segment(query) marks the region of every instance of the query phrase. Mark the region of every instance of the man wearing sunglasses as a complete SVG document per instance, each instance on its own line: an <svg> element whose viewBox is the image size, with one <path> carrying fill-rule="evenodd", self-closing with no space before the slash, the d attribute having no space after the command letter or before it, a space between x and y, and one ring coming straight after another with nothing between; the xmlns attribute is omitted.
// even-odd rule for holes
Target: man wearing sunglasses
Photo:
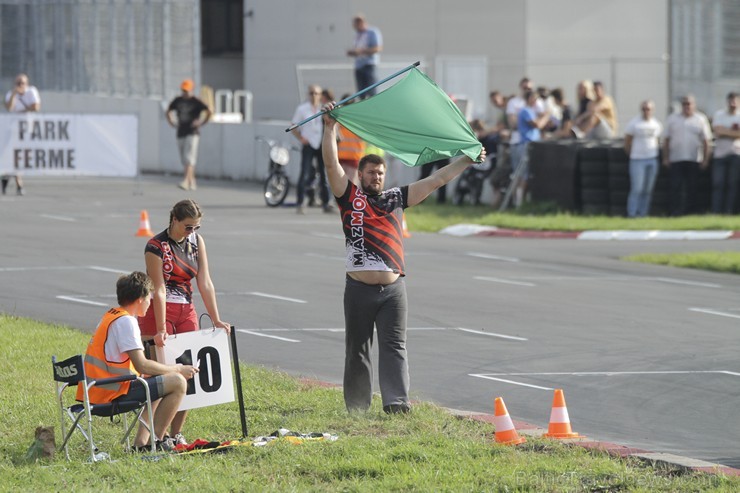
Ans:
<svg viewBox="0 0 740 493"><path fill-rule="evenodd" d="M199 329L197 315L193 301L192 279L195 278L199 293L215 328L221 328L229 332L230 324L221 320L216 300L216 291L210 276L205 241L198 232L203 214L198 204L194 200L187 199L176 203L170 212L169 227L149 240L145 248L145 258L147 275L151 278L154 286L152 303L144 315L138 319L145 348L150 351L152 345L164 346L169 335L195 331ZM171 437L171 446L188 444L182 433L187 411L179 411L171 422L170 435L160 438L164 440ZM137 443L141 443L141 436L137 436Z"/></svg>

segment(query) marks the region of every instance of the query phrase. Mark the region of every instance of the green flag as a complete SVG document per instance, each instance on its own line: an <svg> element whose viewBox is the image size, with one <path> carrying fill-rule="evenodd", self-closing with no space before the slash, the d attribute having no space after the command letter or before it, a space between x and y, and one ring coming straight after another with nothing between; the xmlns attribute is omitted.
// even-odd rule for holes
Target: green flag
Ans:
<svg viewBox="0 0 740 493"><path fill-rule="evenodd" d="M341 124L367 142L388 151L409 166L418 166L431 162L464 154L473 160L477 159L482 147L460 110L444 92L427 76L415 68L402 80L373 97L335 109L331 113Z"/></svg>

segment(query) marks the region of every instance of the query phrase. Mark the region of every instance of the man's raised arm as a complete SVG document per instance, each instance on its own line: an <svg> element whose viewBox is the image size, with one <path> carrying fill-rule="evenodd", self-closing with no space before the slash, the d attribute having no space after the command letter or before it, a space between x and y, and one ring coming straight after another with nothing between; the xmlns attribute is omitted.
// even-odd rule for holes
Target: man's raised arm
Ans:
<svg viewBox="0 0 740 493"><path fill-rule="evenodd" d="M475 162L466 156L462 156L446 166L438 170L429 176L423 179L410 184L408 190L408 206L413 206L418 204L428 197L432 192L445 185L464 171L464 170ZM481 148L481 152L476 162L483 162L486 158L485 148Z"/></svg>
<svg viewBox="0 0 740 493"><path fill-rule="evenodd" d="M337 143L337 130L336 132L337 121L328 114L334 107L334 103L328 103L322 109L326 111L323 116L324 126L322 145L322 153L328 181L334 197L340 197L345 193L349 181L340 165L338 158Z"/></svg>

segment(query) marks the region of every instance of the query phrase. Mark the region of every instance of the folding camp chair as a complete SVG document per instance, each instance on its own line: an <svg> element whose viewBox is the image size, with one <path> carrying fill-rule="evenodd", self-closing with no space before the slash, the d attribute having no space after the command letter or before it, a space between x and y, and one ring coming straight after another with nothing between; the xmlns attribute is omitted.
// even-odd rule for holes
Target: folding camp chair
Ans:
<svg viewBox="0 0 740 493"><path fill-rule="evenodd" d="M62 433L66 435L60 448L64 448L65 454L69 461L68 442L75 430L79 430L88 442L91 462L95 462L106 457L98 453L98 449L93 441L92 428L92 416L108 417L112 420L113 416L122 415L125 434L120 442L126 444L126 451L130 450L131 446L129 437L137 422L141 421L150 430L151 452L155 451L155 437L151 426L153 420L149 388L144 379L136 375L128 375L97 380L86 380L84 364L82 355L77 355L60 362L56 362L56 357L52 355L52 360L57 399L60 407L61 427ZM137 380L141 381L146 392L146 399L142 401L119 399L111 403L99 404L94 404L89 401L88 390L94 386L123 382L129 380ZM63 394L65 389L70 388L75 389L78 384L83 386L84 402L66 400L70 403L66 404ZM145 409L148 409L149 426L140 419ZM136 417L129 426L127 417L130 412ZM87 425L86 430L81 423L83 417L87 417ZM72 422L71 426L67 429L66 424L68 418Z"/></svg>

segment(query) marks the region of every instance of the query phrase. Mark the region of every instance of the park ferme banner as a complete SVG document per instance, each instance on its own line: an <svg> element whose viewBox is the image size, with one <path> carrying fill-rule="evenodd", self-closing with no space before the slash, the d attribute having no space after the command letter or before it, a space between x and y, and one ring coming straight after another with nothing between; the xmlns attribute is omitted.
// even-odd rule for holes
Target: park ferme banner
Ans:
<svg viewBox="0 0 740 493"><path fill-rule="evenodd" d="M138 133L138 121L136 115L60 114L25 113L0 115L0 174L20 174L25 175L133 177L137 175Z"/></svg>

